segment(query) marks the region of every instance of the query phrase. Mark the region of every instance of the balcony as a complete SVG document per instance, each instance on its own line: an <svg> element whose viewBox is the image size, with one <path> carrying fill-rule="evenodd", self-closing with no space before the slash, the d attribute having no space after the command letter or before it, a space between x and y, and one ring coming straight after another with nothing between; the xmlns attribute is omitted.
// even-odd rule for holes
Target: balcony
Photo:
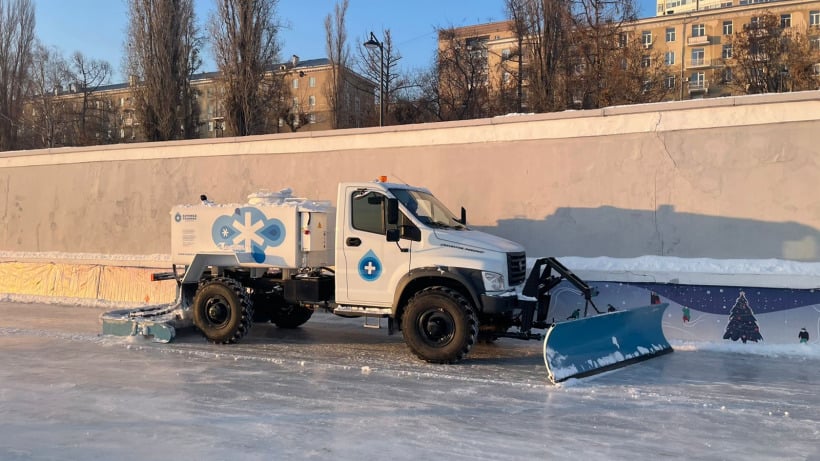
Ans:
<svg viewBox="0 0 820 461"><path fill-rule="evenodd" d="M690 95L695 94L703 94L708 93L708 83L705 79L701 81L687 81L688 87L688 92Z"/></svg>
<svg viewBox="0 0 820 461"><path fill-rule="evenodd" d="M706 68L711 66L711 62L709 60L702 58L698 58L700 59L693 59L688 61L687 63L687 67L688 69L697 68Z"/></svg>
<svg viewBox="0 0 820 461"><path fill-rule="evenodd" d="M687 45L693 46L698 45L707 45L710 43L709 36L705 35L701 36L697 36L689 37L687 39Z"/></svg>

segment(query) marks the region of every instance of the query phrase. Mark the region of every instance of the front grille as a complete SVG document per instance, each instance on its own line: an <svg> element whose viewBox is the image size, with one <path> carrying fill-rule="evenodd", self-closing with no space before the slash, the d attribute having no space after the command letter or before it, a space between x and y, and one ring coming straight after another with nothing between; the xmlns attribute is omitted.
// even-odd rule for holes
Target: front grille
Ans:
<svg viewBox="0 0 820 461"><path fill-rule="evenodd" d="M514 286L520 284L526 279L526 257L525 252L515 252L513 253L507 253L508 273L508 286Z"/></svg>

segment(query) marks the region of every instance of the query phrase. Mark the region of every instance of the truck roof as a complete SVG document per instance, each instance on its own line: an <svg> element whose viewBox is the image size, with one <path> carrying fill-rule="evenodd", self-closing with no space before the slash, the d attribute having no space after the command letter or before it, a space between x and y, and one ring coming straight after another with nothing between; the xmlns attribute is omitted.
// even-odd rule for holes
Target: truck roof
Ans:
<svg viewBox="0 0 820 461"><path fill-rule="evenodd" d="M371 188L373 187L387 189L399 189L412 190L430 193L430 191L426 188L403 183L383 182L376 180L377 181L365 182L356 182L342 183L343 186L348 186L366 188Z"/></svg>

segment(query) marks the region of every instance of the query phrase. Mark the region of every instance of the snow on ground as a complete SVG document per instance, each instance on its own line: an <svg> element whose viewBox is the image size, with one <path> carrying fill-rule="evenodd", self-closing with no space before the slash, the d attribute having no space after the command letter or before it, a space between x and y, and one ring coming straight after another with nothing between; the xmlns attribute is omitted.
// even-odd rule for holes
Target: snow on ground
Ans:
<svg viewBox="0 0 820 461"><path fill-rule="evenodd" d="M679 344L676 352L608 373L555 386L548 384L539 343L503 339L493 345L478 345L464 363L451 366L428 365L413 358L399 336L387 336L384 330L363 329L359 320L318 314L299 330L282 330L270 325L256 325L242 343L229 346L210 345L193 332L183 332L170 344L98 336L101 309L0 302L0 451L2 460L289 459L390 460L451 459L685 459L820 460L820 353L814 345L785 348L757 345L733 352L731 345Z"/></svg>
<svg viewBox="0 0 820 461"><path fill-rule="evenodd" d="M257 324L241 344L226 346L209 345L194 332L183 332L170 344L100 336L99 315L113 306L78 307L76 300L15 299L7 296L0 305L0 460L18 460L273 459L403 460L432 459L685 459L820 460L820 346L685 342L673 342L675 353L585 379L550 386L543 363L541 343L503 339L492 345L476 345L467 361L453 366L430 365L414 359L399 336L387 336L384 330L363 329L359 320L317 314L303 328L288 331ZM560 258L573 271L609 271L642 276L648 273L680 279L704 274L771 275L781 280L818 280L820 264L776 261L719 261L645 257L627 261L610 258Z"/></svg>

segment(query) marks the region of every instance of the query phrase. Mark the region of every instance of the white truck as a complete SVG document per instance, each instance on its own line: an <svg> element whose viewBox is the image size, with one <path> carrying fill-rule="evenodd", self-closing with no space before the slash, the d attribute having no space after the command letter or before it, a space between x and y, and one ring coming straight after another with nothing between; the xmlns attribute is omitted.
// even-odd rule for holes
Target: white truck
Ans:
<svg viewBox="0 0 820 461"><path fill-rule="evenodd" d="M329 202L293 197L289 189L274 193L253 193L246 204L213 204L203 195L201 204L176 206L171 210L172 224L171 241L173 272L156 275L156 279L177 279L179 299L172 305L111 312L103 316L103 333L119 335L144 334L166 342L174 337L174 329L194 325L212 343L235 343L247 334L254 321L270 321L282 328L295 328L306 322L317 308L345 317L363 317L365 326L379 326L384 318L390 334L399 329L411 351L421 359L436 363L456 363L465 357L477 341L502 338L541 339L532 329L552 326L546 321L550 300L549 291L563 279L576 286L591 306L594 291L551 257L537 260L528 281L525 249L515 242L467 228L464 208L458 218L425 188L389 182L383 177L373 182L340 183L335 208ZM184 266L182 275L175 267Z"/></svg>

